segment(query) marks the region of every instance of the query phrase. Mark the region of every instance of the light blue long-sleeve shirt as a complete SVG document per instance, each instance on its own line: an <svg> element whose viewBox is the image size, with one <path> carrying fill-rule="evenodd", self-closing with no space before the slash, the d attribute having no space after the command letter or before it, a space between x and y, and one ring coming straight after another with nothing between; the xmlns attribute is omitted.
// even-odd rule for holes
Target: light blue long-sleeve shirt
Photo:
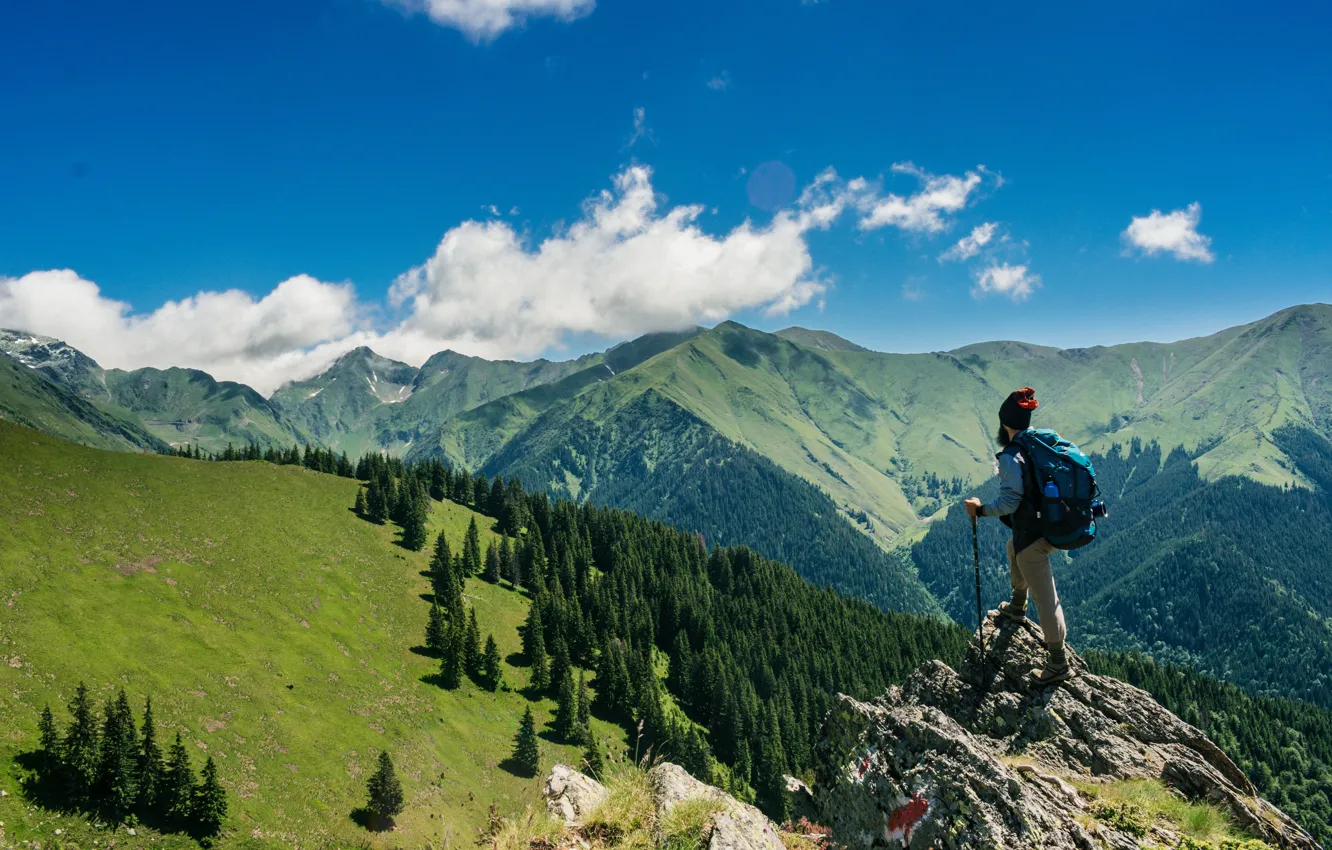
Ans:
<svg viewBox="0 0 1332 850"><path fill-rule="evenodd" d="M995 500L982 506L982 516L1003 516L1013 514L1021 503L1024 493L1024 461L1020 452L1003 452L998 457L998 471L1000 482L999 494Z"/></svg>

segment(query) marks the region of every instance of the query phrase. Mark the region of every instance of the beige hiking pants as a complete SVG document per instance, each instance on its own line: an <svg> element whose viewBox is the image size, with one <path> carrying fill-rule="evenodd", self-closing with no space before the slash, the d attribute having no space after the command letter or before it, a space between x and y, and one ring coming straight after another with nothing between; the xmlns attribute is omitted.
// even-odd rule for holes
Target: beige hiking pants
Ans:
<svg viewBox="0 0 1332 850"><path fill-rule="evenodd" d="M1045 642L1051 648L1062 646L1066 639L1066 629L1064 616L1053 578L1049 556L1056 549L1043 537L1016 554L1013 541L1010 537L1007 546L1011 584L1015 591L1028 591L1034 597Z"/></svg>

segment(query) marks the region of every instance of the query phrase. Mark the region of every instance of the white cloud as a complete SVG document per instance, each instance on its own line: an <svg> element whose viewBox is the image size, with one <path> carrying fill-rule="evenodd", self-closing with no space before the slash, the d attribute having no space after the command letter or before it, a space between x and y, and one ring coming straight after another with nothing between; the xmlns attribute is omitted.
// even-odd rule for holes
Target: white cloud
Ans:
<svg viewBox="0 0 1332 850"><path fill-rule="evenodd" d="M979 298L994 293L1007 296L1017 302L1025 301L1041 283L1039 275L1030 273L1027 265L1011 265L1004 263L989 266L976 272L974 276L976 284L972 291L974 296Z"/></svg>
<svg viewBox="0 0 1332 850"><path fill-rule="evenodd" d="M947 225L946 217L963 209L989 172L982 166L961 176L931 174L909 162L893 164L892 172L915 176L921 183L920 191L906 197L891 193L880 198L876 193L867 194L861 201L862 216L858 225L864 230L872 230L887 226L893 226L907 231L931 234L944 230Z"/></svg>
<svg viewBox="0 0 1332 850"><path fill-rule="evenodd" d="M998 223L992 222L986 222L972 229L971 233L961 239L953 246L938 257L939 262L952 261L965 261L975 256L994 239Z"/></svg>
<svg viewBox="0 0 1332 850"><path fill-rule="evenodd" d="M339 355L359 345L414 364L445 348L487 357L528 357L559 346L568 334L588 333L616 338L726 318L739 310L758 309L778 315L818 300L829 282L815 269L805 235L832 225L854 203L856 180L845 184L831 169L819 175L791 207L777 212L765 225L745 222L724 234L707 234L697 224L702 205L665 206L652 188L650 168L633 165L616 176L612 188L589 199L576 223L533 246L503 218L464 222L446 232L432 257L394 282L388 300L401 319L372 330L350 284L328 284L306 276L291 277L261 299L240 291L206 292L138 314L129 304L104 297L95 284L70 271L42 271L0 280L0 325L61 338L108 367L181 366L203 369L218 378L245 382L266 394L284 382L316 375Z"/></svg>
<svg viewBox="0 0 1332 850"><path fill-rule="evenodd" d="M401 9L411 14L424 13L435 23L461 31L474 42L491 41L508 29L522 25L528 18L549 17L570 21L590 14L595 7L595 0L382 0L387 4Z"/></svg>
<svg viewBox="0 0 1332 850"><path fill-rule="evenodd" d="M1155 209L1146 217L1133 217L1127 229L1121 234L1128 248L1135 248L1150 257L1160 253L1168 253L1180 260L1193 260L1205 263L1213 263L1214 255L1210 249L1211 239L1197 231L1201 216L1201 206L1197 201L1187 207L1164 214Z"/></svg>
<svg viewBox="0 0 1332 850"><path fill-rule="evenodd" d="M644 107L636 107L633 111L633 129L630 137L627 143L626 147L632 147L640 140L644 138L652 139L652 133L646 122L646 115Z"/></svg>
<svg viewBox="0 0 1332 850"><path fill-rule="evenodd" d="M709 79L706 83L707 87L715 91L724 91L729 89L732 84L731 76L728 71L724 70L719 74Z"/></svg>
<svg viewBox="0 0 1332 850"><path fill-rule="evenodd" d="M925 297L925 291L923 285L923 278L913 276L909 278L902 284L901 293L903 299L912 302L917 302L922 301Z"/></svg>
<svg viewBox="0 0 1332 850"><path fill-rule="evenodd" d="M259 300L242 291L204 292L182 300L167 302L149 314L132 314L130 304L102 297L97 285L68 270L31 272L19 278L0 278L0 327L17 328L62 339L107 366L124 368L185 366L203 369L216 377L247 382L264 393L287 378L316 371L342 352L329 353L320 346L356 335L357 307L351 285L325 283L304 275L287 279Z"/></svg>

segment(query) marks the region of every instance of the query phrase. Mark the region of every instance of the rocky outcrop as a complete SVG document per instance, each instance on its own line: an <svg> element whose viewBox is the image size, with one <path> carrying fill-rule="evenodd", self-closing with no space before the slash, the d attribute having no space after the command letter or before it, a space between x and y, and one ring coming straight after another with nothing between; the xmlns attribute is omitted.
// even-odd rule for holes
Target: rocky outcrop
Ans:
<svg viewBox="0 0 1332 850"><path fill-rule="evenodd" d="M937 661L919 667L903 685L868 703L841 696L827 719L818 749L813 803L821 822L832 828L834 841L854 850L876 846L915 848L1051 848L1086 850L1144 846L1144 837L1156 845L1175 846L1167 827L1152 825L1155 835L1088 814L1089 802L1067 779L1094 781L1158 779L1188 799L1209 801L1227 810L1235 822L1270 845L1288 850L1316 850L1318 844L1286 815L1262 799L1236 765L1201 732L1164 709L1145 692L1115 679L1091 674L1078 656L1069 653L1076 677L1055 687L1039 687L1029 675L1045 659L1039 631L1030 621L1018 623L991 615L984 626L984 666L975 640L960 673Z"/></svg>
<svg viewBox="0 0 1332 850"><path fill-rule="evenodd" d="M720 790L699 781L676 764L660 763L647 772L647 782L651 792L654 813L652 835L661 843L660 825L666 822L671 811L686 801L704 799L715 802L715 810L702 827L703 833L697 837L696 844L714 850L784 850L779 828L755 807L742 803ZM610 793L602 784L564 765L557 765L547 779L545 790L548 810L566 823L576 836L579 828Z"/></svg>

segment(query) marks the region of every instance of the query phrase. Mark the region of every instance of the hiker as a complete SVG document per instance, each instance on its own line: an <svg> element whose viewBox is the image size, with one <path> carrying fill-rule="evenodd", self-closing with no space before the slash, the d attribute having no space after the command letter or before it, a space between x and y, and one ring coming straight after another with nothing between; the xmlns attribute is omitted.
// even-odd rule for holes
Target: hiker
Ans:
<svg viewBox="0 0 1332 850"><path fill-rule="evenodd" d="M1000 616L1019 621L1025 619L1029 592L1034 595L1048 655L1044 668L1033 672L1033 677L1038 684L1052 684L1068 679L1071 674L1065 649L1066 627L1050 564L1050 554L1056 549L1042 534L1035 500L1025 493L1029 461L1024 450L1013 439L1030 428L1032 413L1039 405L1032 388L1025 387L1009 394L999 409L1000 426L997 437L1001 450L997 455L1000 493L992 503L985 504L978 498L967 499L965 503L968 516L996 516L1013 531L1007 546L1013 597L999 608Z"/></svg>

